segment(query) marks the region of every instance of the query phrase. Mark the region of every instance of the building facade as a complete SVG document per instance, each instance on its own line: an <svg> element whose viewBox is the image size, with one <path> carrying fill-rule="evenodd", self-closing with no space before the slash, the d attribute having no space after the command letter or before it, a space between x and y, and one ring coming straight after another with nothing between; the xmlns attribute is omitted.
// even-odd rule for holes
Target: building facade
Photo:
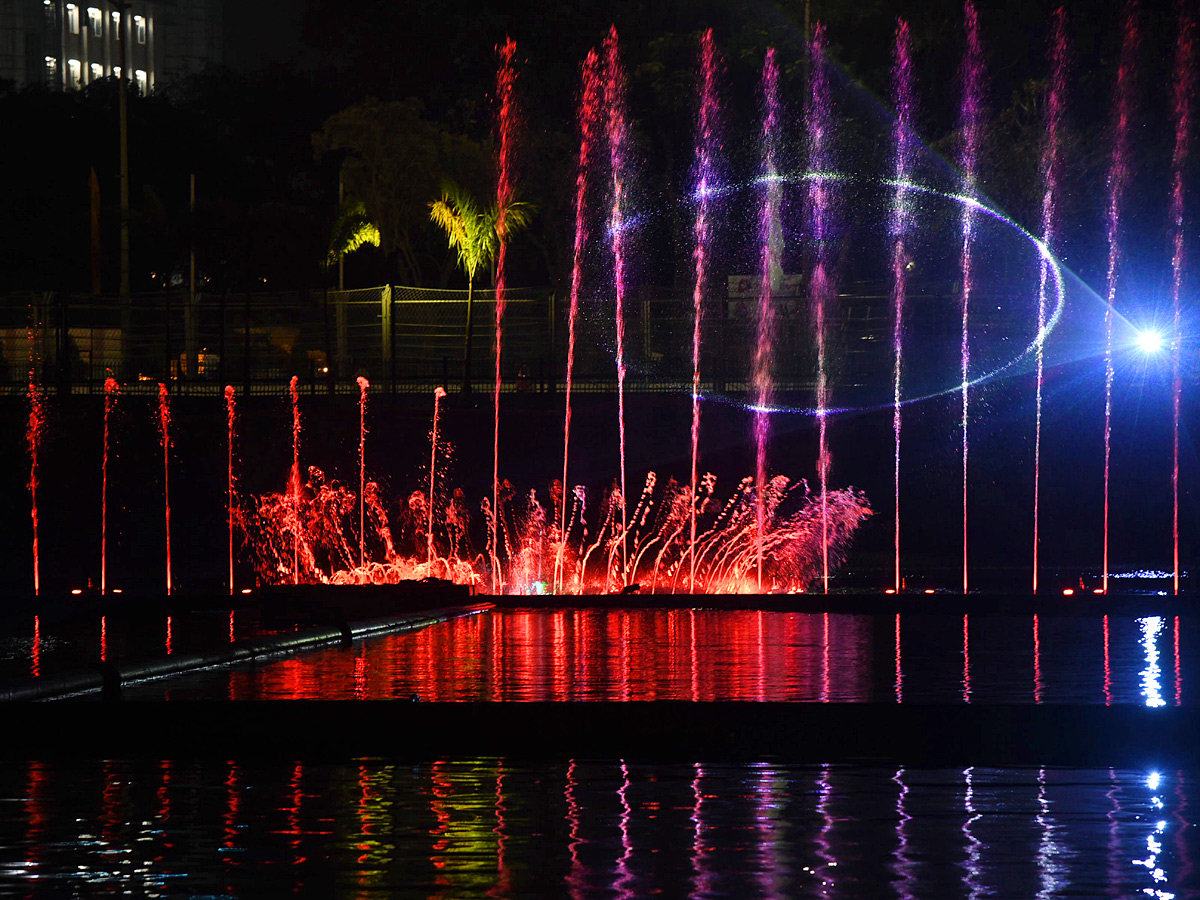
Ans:
<svg viewBox="0 0 1200 900"><path fill-rule="evenodd" d="M0 78L22 86L43 85L52 90L78 90L93 82L121 74L121 53L124 48L126 76L142 93L151 93L160 82L202 69L207 63L222 63L221 0L93 0L0 0Z"/></svg>

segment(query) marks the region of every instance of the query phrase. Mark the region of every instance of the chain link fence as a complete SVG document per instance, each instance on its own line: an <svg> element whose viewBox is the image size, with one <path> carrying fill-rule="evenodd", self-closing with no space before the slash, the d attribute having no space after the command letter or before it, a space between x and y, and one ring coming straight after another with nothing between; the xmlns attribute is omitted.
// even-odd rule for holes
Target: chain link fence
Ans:
<svg viewBox="0 0 1200 900"><path fill-rule="evenodd" d="M369 378L375 391L412 392L443 385L449 390L490 391L494 383L495 297L488 289L468 292L387 285L356 290L250 293L137 295L125 304L119 298L59 293L12 294L0 299L0 392L24 391L31 370L48 390L98 392L110 374L129 392L157 390L157 382L170 383L176 393L217 393L230 383L245 393L271 393L296 374L310 391L354 392L357 375ZM690 390L692 379L693 307L690 292L662 292L627 298L623 346L629 391ZM553 392L561 389L566 367L569 303L545 290L510 290L506 301L501 356L505 391ZM827 355L830 378L843 385L873 386L889 384L892 372L891 307L886 290L857 285L840 295L827 316ZM747 391L757 338L758 299L717 297L704 301L701 334L701 370L704 389ZM614 390L618 341L611 297L580 299L576 323L574 386L581 393ZM815 383L816 354L811 311L804 297L776 297L772 366L777 390L810 391ZM938 333L956 319L957 294L949 287L909 294L910 330Z"/></svg>

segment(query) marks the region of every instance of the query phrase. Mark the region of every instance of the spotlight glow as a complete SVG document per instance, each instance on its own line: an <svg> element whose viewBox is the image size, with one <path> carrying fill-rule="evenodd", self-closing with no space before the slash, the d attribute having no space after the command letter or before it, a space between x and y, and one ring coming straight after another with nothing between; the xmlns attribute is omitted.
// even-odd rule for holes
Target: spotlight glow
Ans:
<svg viewBox="0 0 1200 900"><path fill-rule="evenodd" d="M1162 351L1166 345L1166 341L1162 333L1153 329L1145 329L1137 333L1135 340L1136 347L1143 353L1148 354L1156 354Z"/></svg>

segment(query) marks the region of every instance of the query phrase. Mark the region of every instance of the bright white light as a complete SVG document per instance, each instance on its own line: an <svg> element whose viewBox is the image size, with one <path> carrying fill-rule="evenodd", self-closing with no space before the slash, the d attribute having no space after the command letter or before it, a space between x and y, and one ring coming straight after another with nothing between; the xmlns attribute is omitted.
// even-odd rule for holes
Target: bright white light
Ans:
<svg viewBox="0 0 1200 900"><path fill-rule="evenodd" d="M1151 790L1157 790L1160 783L1160 774L1156 772L1151 772L1146 781L1147 787Z"/></svg>
<svg viewBox="0 0 1200 900"><path fill-rule="evenodd" d="M1136 337L1135 342L1138 349L1142 352L1148 354L1155 354L1163 350L1166 344L1165 338L1159 331L1152 329L1146 329L1139 332Z"/></svg>

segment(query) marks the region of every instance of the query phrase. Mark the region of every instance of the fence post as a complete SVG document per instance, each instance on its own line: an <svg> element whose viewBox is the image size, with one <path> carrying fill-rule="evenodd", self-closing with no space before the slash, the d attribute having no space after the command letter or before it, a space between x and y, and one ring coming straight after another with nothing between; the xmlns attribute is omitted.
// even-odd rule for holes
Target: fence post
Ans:
<svg viewBox="0 0 1200 900"><path fill-rule="evenodd" d="M386 296L386 304L388 312L388 331L391 389L392 395L396 394L396 362L394 300L392 287L390 283L385 286Z"/></svg>

